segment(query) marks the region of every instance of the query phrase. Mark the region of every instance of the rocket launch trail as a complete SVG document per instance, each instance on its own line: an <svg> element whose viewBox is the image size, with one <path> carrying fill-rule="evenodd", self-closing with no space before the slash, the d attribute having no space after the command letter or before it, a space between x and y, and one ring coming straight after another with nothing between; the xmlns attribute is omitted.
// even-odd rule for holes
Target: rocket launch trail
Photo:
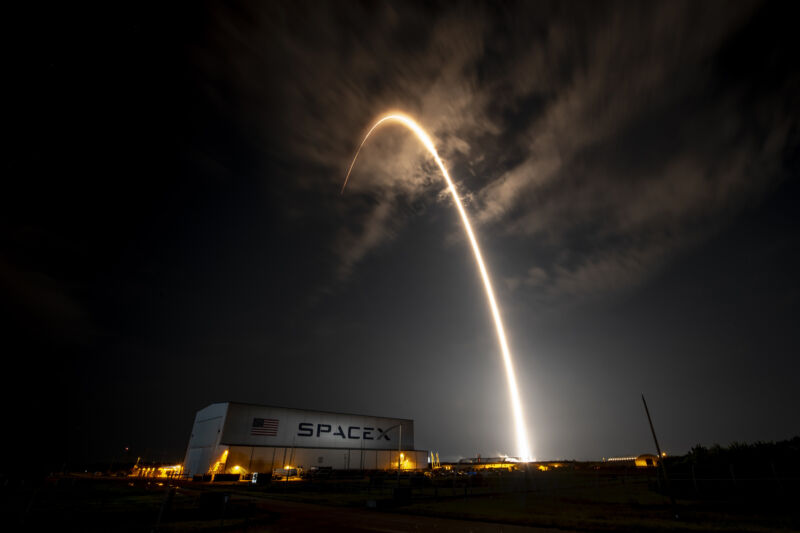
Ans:
<svg viewBox="0 0 800 533"><path fill-rule="evenodd" d="M430 137L414 119L402 113L390 113L380 117L372 126L365 135L348 169L342 189L344 191L359 154L367 140L378 127L386 123L399 123L413 132L428 151L435 161L442 173L462 221L466 233L470 242L483 282L487 298L495 326L505 368L508 387L515 427L517 454L524 461L532 461L532 456L511 354L507 342L499 308L496 301L489 274L484 262L478 243L463 205L449 174L436 149Z"/></svg>

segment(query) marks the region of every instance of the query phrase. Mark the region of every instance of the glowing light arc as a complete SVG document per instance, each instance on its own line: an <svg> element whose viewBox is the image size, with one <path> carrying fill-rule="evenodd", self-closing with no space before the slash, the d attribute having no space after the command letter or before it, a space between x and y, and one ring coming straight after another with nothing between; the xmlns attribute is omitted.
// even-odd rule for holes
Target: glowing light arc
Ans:
<svg viewBox="0 0 800 533"><path fill-rule="evenodd" d="M461 218L464 228L469 240L480 272L496 329L506 373L513 415L515 423L515 433L519 456L525 461L532 460L531 452L511 354L509 349L498 305L497 305L489 275L478 244L467 215L453 182L432 141L428 135L414 119L402 113L390 113L379 118L367 132L358 148L347 172L342 189L344 191L356 161L366 141L377 128L387 122L396 122L402 124L415 134L425 147L433 158L441 171Z"/></svg>

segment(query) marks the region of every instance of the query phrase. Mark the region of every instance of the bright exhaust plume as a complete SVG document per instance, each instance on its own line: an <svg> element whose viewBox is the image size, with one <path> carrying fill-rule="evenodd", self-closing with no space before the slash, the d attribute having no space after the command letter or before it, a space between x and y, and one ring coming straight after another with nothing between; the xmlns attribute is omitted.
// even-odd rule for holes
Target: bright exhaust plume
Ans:
<svg viewBox="0 0 800 533"><path fill-rule="evenodd" d="M367 140L376 129L384 123L391 122L399 123L413 132L426 148L440 169L460 215L466 233L470 242L483 282L487 298L495 326L505 368L513 416L515 424L515 432L518 456L524 461L529 461L533 459L531 451L511 355L509 349L500 313L487 269L484 263L480 249L464 207L447 170L429 136L415 120L403 113L389 113L379 118L372 126L364 137L350 165L342 189L343 193L359 154Z"/></svg>

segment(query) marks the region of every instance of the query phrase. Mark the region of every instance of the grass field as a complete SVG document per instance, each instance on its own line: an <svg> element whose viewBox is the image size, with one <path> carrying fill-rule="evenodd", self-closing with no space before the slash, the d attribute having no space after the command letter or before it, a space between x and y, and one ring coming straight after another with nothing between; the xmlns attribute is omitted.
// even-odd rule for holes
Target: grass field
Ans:
<svg viewBox="0 0 800 533"><path fill-rule="evenodd" d="M244 483L217 484L182 482L172 484L151 480L81 476L60 476L35 484L8 484L3 488L2 517L8 531L207 531L284 531L326 528L329 519L332 530L374 531L387 529L386 520L391 517L391 530L423 530L435 523L438 530L464 531L464 523L439 519L468 520L494 531L513 525L571 531L799 531L800 513L795 509L796 493L767 492L726 492L723 497L683 498L677 501L678 520L674 518L669 498L658 491L653 472L601 472L589 470L558 471L426 478L421 476L401 480L399 491L394 477L288 483L274 482L266 487L254 487Z"/></svg>

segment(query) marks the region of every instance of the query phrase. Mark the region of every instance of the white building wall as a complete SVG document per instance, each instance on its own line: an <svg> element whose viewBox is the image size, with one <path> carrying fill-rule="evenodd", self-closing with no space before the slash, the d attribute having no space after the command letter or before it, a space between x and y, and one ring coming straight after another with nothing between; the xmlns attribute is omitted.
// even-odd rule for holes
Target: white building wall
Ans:
<svg viewBox="0 0 800 533"><path fill-rule="evenodd" d="M336 448L350 449L359 448L392 450L398 448L398 442L402 433L402 448L412 449L414 440L413 420L337 413L234 403L228 403L228 409L220 443L231 445L243 445ZM258 427L262 423L267 427Z"/></svg>
<svg viewBox="0 0 800 533"><path fill-rule="evenodd" d="M225 457L224 472L267 472L289 465L302 467L307 470L312 467L330 467L337 470L368 470L396 468L398 459L398 440L402 429L402 448L405 460L404 469L427 468L427 451L413 451L413 420L280 408L225 402L210 405L197 412L184 463L184 474L190 476L208 473L216 462Z"/></svg>
<svg viewBox="0 0 800 533"><path fill-rule="evenodd" d="M396 469L398 464L398 452L384 450L336 449L272 447L230 446L225 472L232 473L271 472L286 466L299 467L307 471L314 467L328 467L337 470L375 470ZM403 452L402 468L410 470L428 468L427 451L408 450Z"/></svg>
<svg viewBox="0 0 800 533"><path fill-rule="evenodd" d="M212 404L197 412L190 437L184 462L184 474L190 476L206 473L219 458L222 452L220 448L220 441L227 411L227 404Z"/></svg>

